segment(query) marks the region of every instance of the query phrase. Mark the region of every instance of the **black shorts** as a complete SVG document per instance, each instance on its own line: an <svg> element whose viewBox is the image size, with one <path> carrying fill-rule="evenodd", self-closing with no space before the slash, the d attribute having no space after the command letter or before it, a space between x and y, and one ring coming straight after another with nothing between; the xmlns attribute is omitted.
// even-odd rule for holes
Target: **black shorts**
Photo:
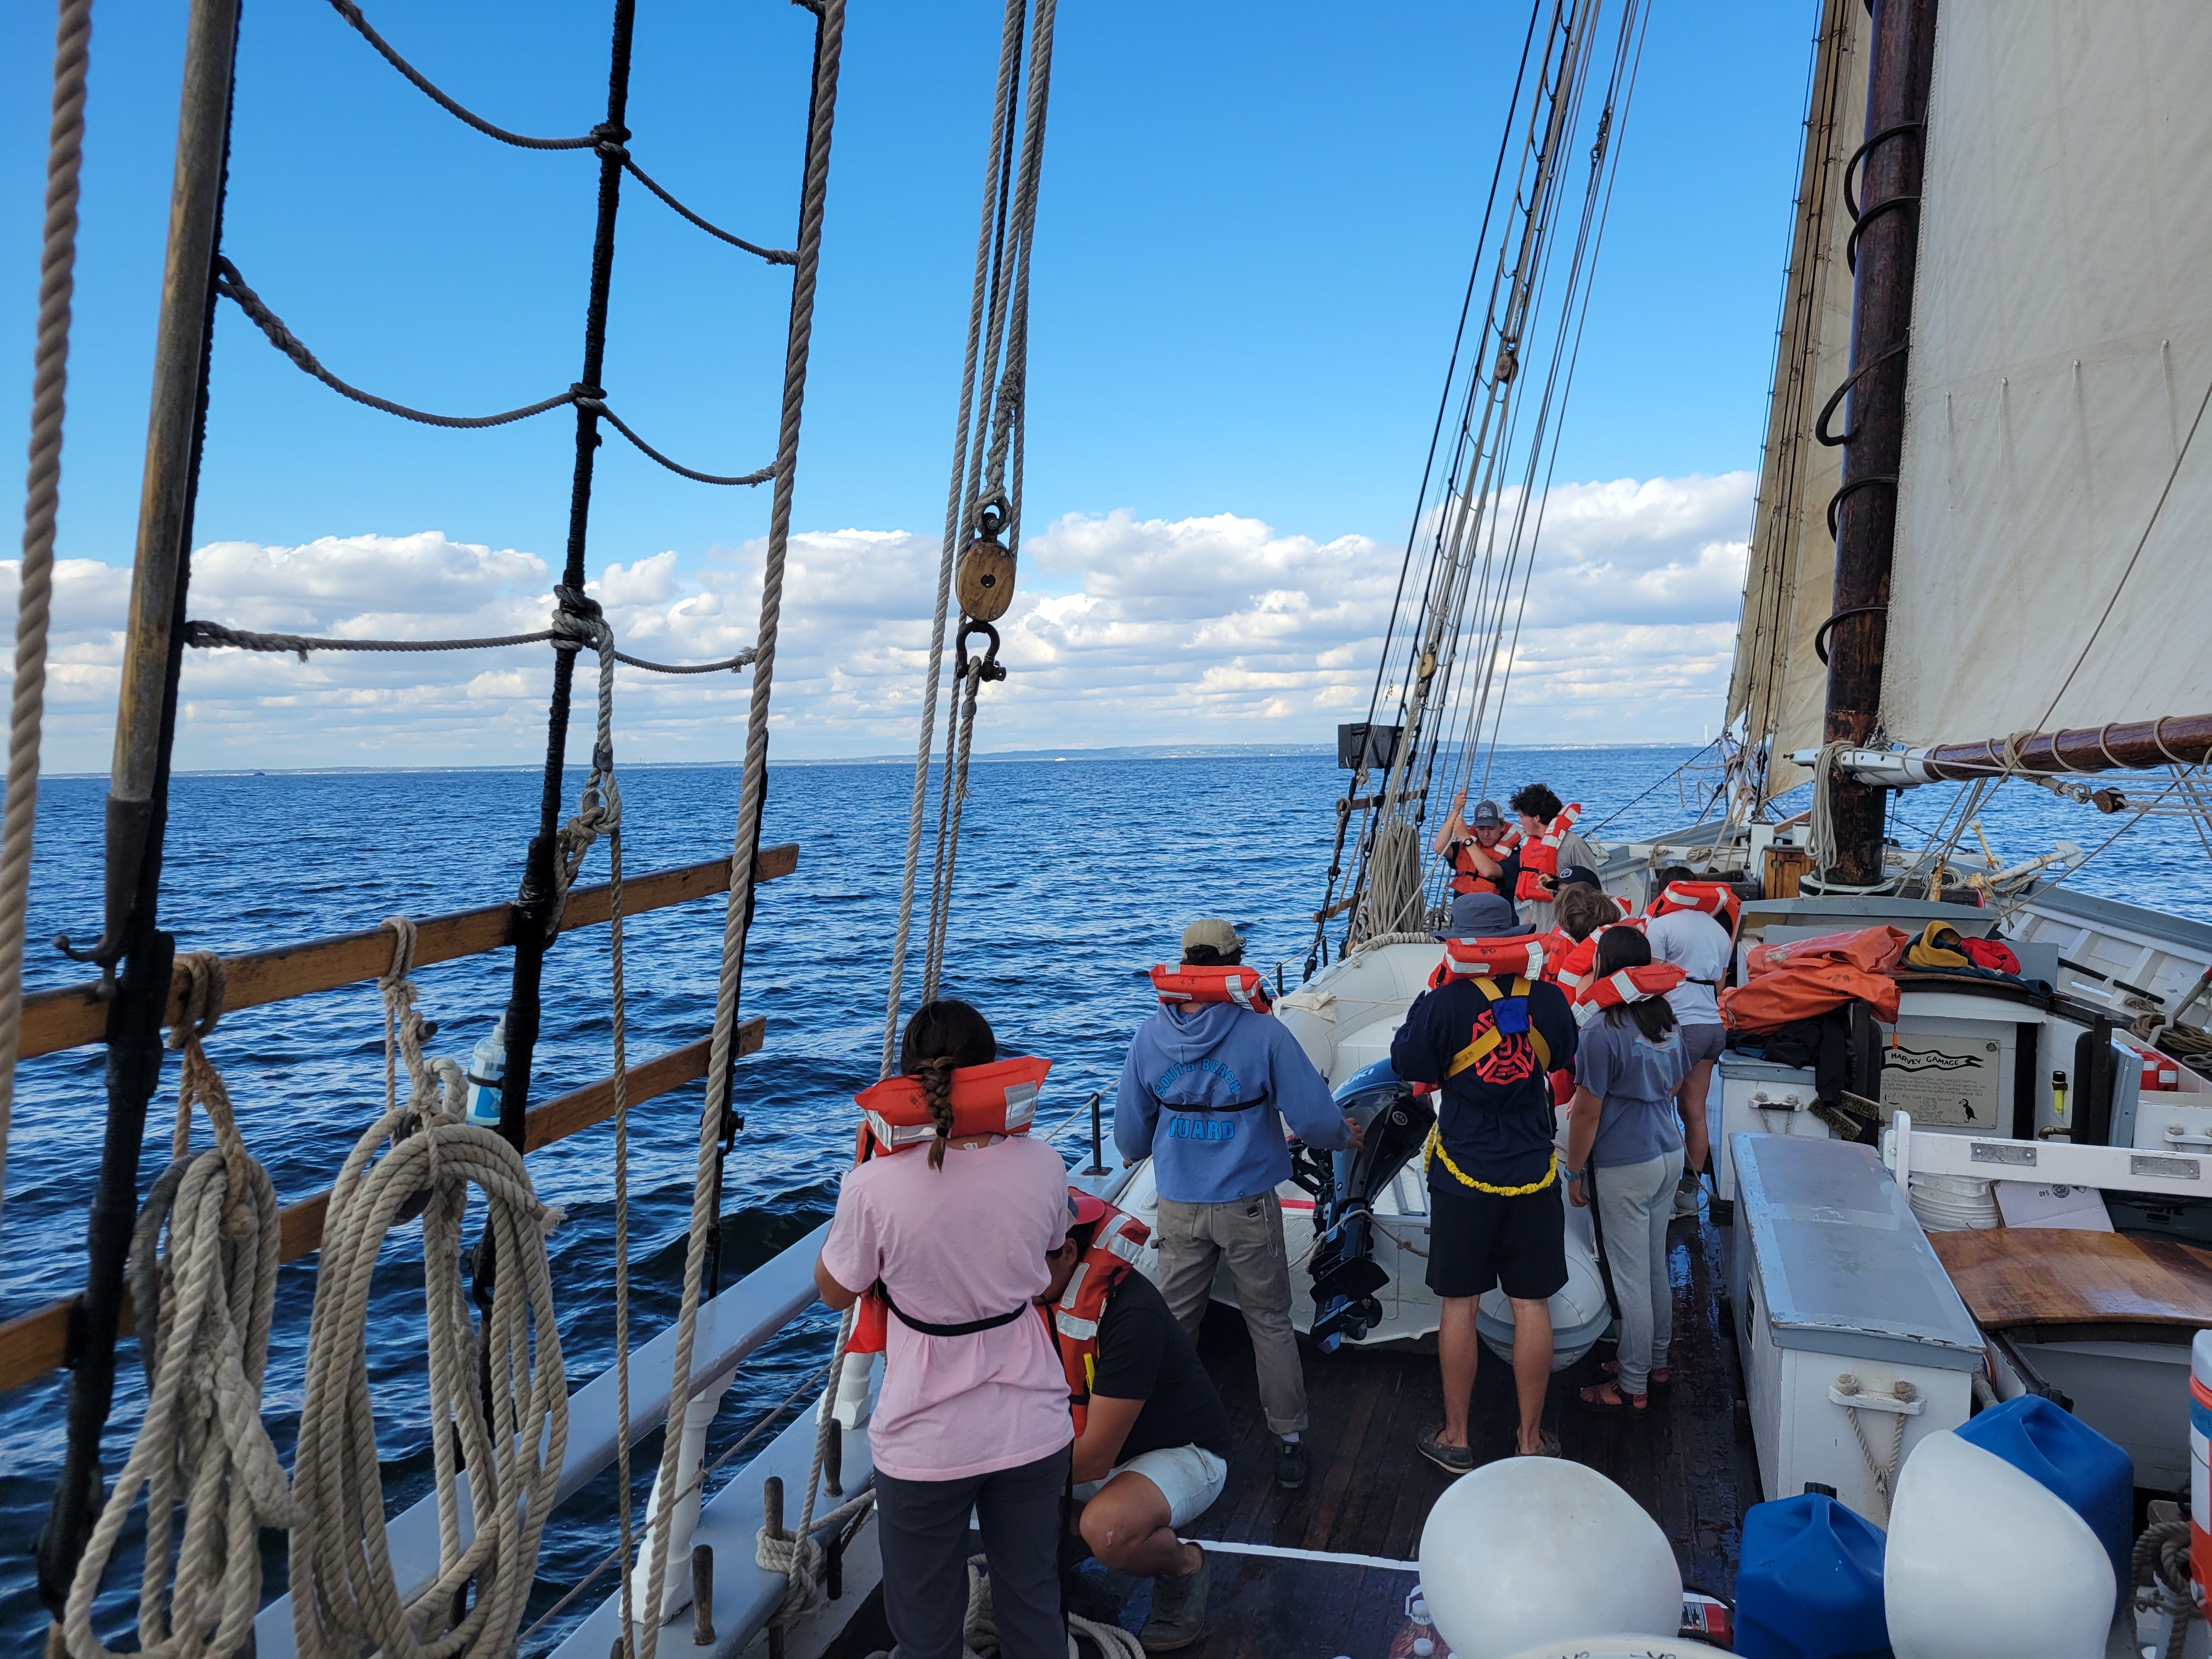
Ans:
<svg viewBox="0 0 2212 1659"><path fill-rule="evenodd" d="M1559 1178L1538 1193L1507 1197L1468 1188L1445 1172L1429 1183L1431 1218L1426 1284L1441 1298L1478 1297L1498 1285L1513 1299L1545 1300L1568 1282L1564 1246L1565 1214Z"/></svg>

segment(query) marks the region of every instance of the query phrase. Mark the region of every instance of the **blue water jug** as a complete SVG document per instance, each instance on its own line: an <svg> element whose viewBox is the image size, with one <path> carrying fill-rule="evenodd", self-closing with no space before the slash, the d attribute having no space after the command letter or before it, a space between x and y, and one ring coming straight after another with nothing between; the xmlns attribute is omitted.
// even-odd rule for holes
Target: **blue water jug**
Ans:
<svg viewBox="0 0 2212 1659"><path fill-rule="evenodd" d="M1798 1497L1760 1504L1747 1510L1743 1525L1735 1613L1735 1652L1750 1659L1892 1659L1884 1605L1882 1564L1886 1540L1882 1531L1824 1493L1809 1492Z"/></svg>
<svg viewBox="0 0 2212 1659"><path fill-rule="evenodd" d="M2045 1486L2079 1514L2106 1548L2112 1559L2118 1586L2130 1584L2133 1493L2133 1462L2124 1449L2048 1399L2026 1395L1978 1414L1956 1431L1960 1437L1991 1453Z"/></svg>

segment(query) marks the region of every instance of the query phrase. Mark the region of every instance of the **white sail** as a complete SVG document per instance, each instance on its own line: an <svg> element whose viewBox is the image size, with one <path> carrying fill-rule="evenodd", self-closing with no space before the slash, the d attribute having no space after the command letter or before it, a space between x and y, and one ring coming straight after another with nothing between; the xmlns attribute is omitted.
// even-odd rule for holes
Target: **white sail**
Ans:
<svg viewBox="0 0 2212 1659"><path fill-rule="evenodd" d="M1826 505L1840 483L1841 452L1814 441L1813 423L1827 394L1848 373L1853 290L1844 253L1850 227L1841 189L1844 168L1863 134L1869 22L1862 0L1826 0L1811 85L1790 265L1784 288L1768 422L1728 710L1729 722L1743 715L1750 744L1774 737L1765 793L1781 793L1810 775L1787 760L1788 752L1820 741L1826 673L1810 649L1813 634L1830 611L1834 547L1826 525Z"/></svg>
<svg viewBox="0 0 2212 1659"><path fill-rule="evenodd" d="M1950 741L2212 709L2212 431L2183 453L2212 382L2212 12L2203 0L1942 0L1936 35L1882 708L1886 735L1904 742Z"/></svg>

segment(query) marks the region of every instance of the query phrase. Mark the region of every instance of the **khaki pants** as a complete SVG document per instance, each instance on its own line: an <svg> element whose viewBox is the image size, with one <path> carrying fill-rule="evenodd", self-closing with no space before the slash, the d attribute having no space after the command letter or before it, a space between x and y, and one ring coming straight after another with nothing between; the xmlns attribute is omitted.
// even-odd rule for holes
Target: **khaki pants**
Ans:
<svg viewBox="0 0 2212 1659"><path fill-rule="evenodd" d="M1291 1320L1291 1290L1279 1200L1273 1192L1225 1203L1196 1204L1159 1199L1157 1232L1163 1296L1177 1321L1195 1338L1221 1261L1225 1258L1254 1347L1261 1400L1270 1430L1279 1436L1304 1431L1308 1419L1302 1359Z"/></svg>

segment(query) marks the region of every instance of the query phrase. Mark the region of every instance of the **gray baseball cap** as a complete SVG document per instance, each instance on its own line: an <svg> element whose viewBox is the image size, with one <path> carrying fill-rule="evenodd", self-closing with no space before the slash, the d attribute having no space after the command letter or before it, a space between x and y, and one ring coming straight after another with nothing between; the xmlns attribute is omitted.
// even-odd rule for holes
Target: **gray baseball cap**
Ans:
<svg viewBox="0 0 2212 1659"><path fill-rule="evenodd" d="M1506 823L1498 804L1495 800L1484 799L1477 803L1468 820L1470 828L1502 828Z"/></svg>

